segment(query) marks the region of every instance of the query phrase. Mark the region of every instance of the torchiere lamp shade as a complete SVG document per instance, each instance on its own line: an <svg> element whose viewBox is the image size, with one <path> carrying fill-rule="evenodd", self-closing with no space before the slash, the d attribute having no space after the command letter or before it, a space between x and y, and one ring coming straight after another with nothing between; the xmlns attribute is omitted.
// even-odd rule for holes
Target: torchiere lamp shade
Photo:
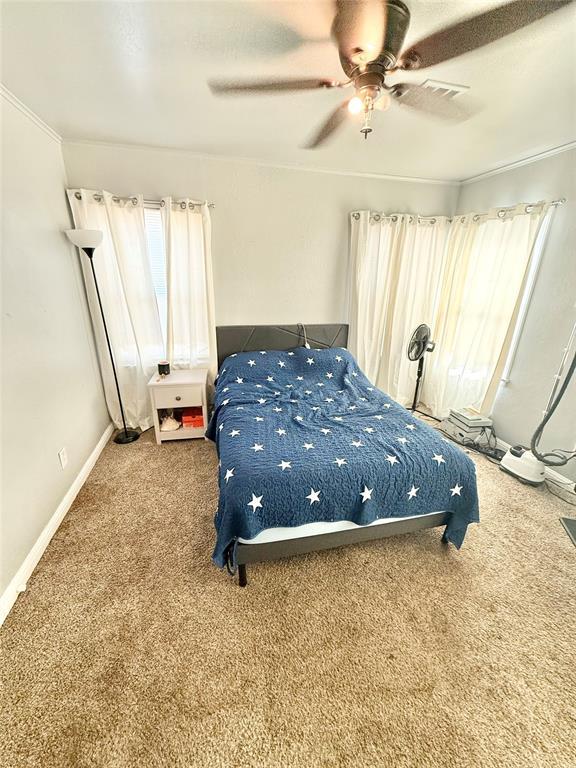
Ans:
<svg viewBox="0 0 576 768"><path fill-rule="evenodd" d="M86 248L95 249L101 244L103 238L103 234L101 230L80 229L72 229L64 231L71 242L76 246L82 249Z"/></svg>

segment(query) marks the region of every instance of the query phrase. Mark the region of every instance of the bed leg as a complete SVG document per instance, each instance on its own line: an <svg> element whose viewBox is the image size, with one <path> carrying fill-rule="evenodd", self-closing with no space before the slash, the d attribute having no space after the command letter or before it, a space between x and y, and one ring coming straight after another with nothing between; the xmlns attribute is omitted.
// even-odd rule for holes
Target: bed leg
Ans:
<svg viewBox="0 0 576 768"><path fill-rule="evenodd" d="M238 564L238 582L240 587L244 587L247 586L247 573L245 564Z"/></svg>

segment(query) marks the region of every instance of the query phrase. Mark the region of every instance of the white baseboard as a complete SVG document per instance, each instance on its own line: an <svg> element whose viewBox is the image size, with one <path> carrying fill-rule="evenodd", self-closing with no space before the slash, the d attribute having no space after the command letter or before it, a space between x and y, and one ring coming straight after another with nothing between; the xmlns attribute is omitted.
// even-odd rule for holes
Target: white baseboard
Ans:
<svg viewBox="0 0 576 768"><path fill-rule="evenodd" d="M50 541L63 520L114 430L112 423L106 429L69 489L55 511L17 572L0 597L0 626L1 626L14 604L20 592L25 591L29 579Z"/></svg>

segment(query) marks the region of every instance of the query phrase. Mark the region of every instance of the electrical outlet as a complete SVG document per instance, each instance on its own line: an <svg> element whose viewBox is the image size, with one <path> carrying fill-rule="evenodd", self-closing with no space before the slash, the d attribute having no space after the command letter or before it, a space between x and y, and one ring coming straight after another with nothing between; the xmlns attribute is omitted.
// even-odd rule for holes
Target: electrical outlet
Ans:
<svg viewBox="0 0 576 768"><path fill-rule="evenodd" d="M63 469L67 466L68 460L67 451L65 447L58 452L58 456L61 466L62 470Z"/></svg>

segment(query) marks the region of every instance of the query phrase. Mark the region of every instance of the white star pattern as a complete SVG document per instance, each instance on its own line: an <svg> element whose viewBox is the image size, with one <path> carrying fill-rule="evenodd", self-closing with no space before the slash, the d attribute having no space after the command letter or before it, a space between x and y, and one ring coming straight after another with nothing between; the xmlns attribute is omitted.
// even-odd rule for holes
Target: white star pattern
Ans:
<svg viewBox="0 0 576 768"><path fill-rule="evenodd" d="M354 405L350 406L349 405L349 410L356 410L356 406Z"/></svg>
<svg viewBox="0 0 576 768"><path fill-rule="evenodd" d="M345 458L336 458L334 463L335 463L340 467L347 464L347 462Z"/></svg>
<svg viewBox="0 0 576 768"><path fill-rule="evenodd" d="M374 418L378 420L382 420L384 418L383 415L379 414L377 415L375 415Z"/></svg>
<svg viewBox="0 0 576 768"><path fill-rule="evenodd" d="M304 379L304 377L302 376L297 376L297 380L299 381L303 381Z"/></svg>
<svg viewBox="0 0 576 768"><path fill-rule="evenodd" d="M318 387L322 387L325 385L321 382L318 382L317 385Z"/></svg>
<svg viewBox="0 0 576 768"><path fill-rule="evenodd" d="M336 356L335 359L337 362L341 362L343 358L340 356Z"/></svg>
<svg viewBox="0 0 576 768"><path fill-rule="evenodd" d="M309 395L313 393L312 392L311 390L305 390L305 394Z"/></svg>
<svg viewBox="0 0 576 768"><path fill-rule="evenodd" d="M359 440L355 440L353 441L352 441L351 445L355 447L362 447L365 445Z"/></svg>
<svg viewBox="0 0 576 768"><path fill-rule="evenodd" d="M255 445L250 448L256 452L262 452L264 449L264 445L262 444L255 443Z"/></svg>
<svg viewBox="0 0 576 768"><path fill-rule="evenodd" d="M277 413L282 412L282 408L281 408L277 406L272 409L272 410Z"/></svg>
<svg viewBox="0 0 576 768"><path fill-rule="evenodd" d="M221 430L222 432L222 430L224 426L223 422L222 424L220 424L218 428L220 432Z"/></svg>
<svg viewBox="0 0 576 768"><path fill-rule="evenodd" d="M315 361L314 360L313 358L309 357L306 361L308 365L313 365Z"/></svg>
<svg viewBox="0 0 576 768"><path fill-rule="evenodd" d="M244 383L242 378L238 377L236 379L236 383L241 384L243 384Z"/></svg>
<svg viewBox="0 0 576 768"><path fill-rule="evenodd" d="M437 462L437 463L439 467L442 463L446 463L445 460L441 454L434 454L433 458L432 460Z"/></svg>
<svg viewBox="0 0 576 768"><path fill-rule="evenodd" d="M249 366L252 367L256 365L256 364L255 360L249 360L248 363Z"/></svg>
<svg viewBox="0 0 576 768"><path fill-rule="evenodd" d="M299 415L294 416L295 420L299 421L303 421L303 416Z"/></svg>
<svg viewBox="0 0 576 768"><path fill-rule="evenodd" d="M263 385L259 384L254 385L257 387L255 388L262 388L262 386Z"/></svg>
<svg viewBox="0 0 576 768"><path fill-rule="evenodd" d="M325 402L330 403L334 402L334 400L335 399L327 397L329 398L325 398Z"/></svg>
<svg viewBox="0 0 576 768"><path fill-rule="evenodd" d="M326 435L332 432L331 431L329 428L322 428L320 431L325 435Z"/></svg>
<svg viewBox="0 0 576 768"><path fill-rule="evenodd" d="M461 491L464 487L462 486L457 483L454 487L450 489L451 493L451 497L456 495L461 496Z"/></svg>
<svg viewBox="0 0 576 768"><path fill-rule="evenodd" d="M391 455L387 455L386 457L386 461L387 461L392 465L393 465L399 462L396 456Z"/></svg>
<svg viewBox="0 0 576 768"><path fill-rule="evenodd" d="M260 351L261 356L262 355L266 355L268 353L265 351Z"/></svg>
<svg viewBox="0 0 576 768"><path fill-rule="evenodd" d="M255 417L255 419L257 422L263 422L265 418L259 416Z"/></svg>
<svg viewBox="0 0 576 768"><path fill-rule="evenodd" d="M289 356L294 356L295 353L291 351L289 352L288 353Z"/></svg>
<svg viewBox="0 0 576 768"><path fill-rule="evenodd" d="M388 409L392 406L388 403L387 403L383 405L383 407Z"/></svg>
<svg viewBox="0 0 576 768"><path fill-rule="evenodd" d="M234 469L236 468L231 468L233 469L228 469L226 472L225 478L225 482L228 483L229 479L233 477L234 475Z"/></svg>
<svg viewBox="0 0 576 768"><path fill-rule="evenodd" d="M287 365L286 364L285 362L280 360L278 363L279 367L283 368Z"/></svg>
<svg viewBox="0 0 576 768"><path fill-rule="evenodd" d="M307 451L314 448L315 446L311 443L304 443L303 448L305 448Z"/></svg>
<svg viewBox="0 0 576 768"><path fill-rule="evenodd" d="M403 444L407 444L409 442L407 438L403 437L399 437L397 438L398 442L399 442Z"/></svg>
<svg viewBox="0 0 576 768"><path fill-rule="evenodd" d="M316 491L312 488L310 493L306 498L310 500L310 506L314 503L318 503L320 499L319 500L319 496L321 492L320 490Z"/></svg>
<svg viewBox="0 0 576 768"><path fill-rule="evenodd" d="M343 421L343 417L341 416L335 416L334 419L335 421L339 421L339 422Z"/></svg>
<svg viewBox="0 0 576 768"><path fill-rule="evenodd" d="M270 382L274 382L274 378L271 376L267 376L267 381Z"/></svg>
<svg viewBox="0 0 576 768"><path fill-rule="evenodd" d="M286 469L291 469L291 462L282 460L277 466L281 468L283 472Z"/></svg>
<svg viewBox="0 0 576 768"><path fill-rule="evenodd" d="M412 486L410 490L407 495L409 499L415 498L419 489L413 485Z"/></svg>
<svg viewBox="0 0 576 768"><path fill-rule="evenodd" d="M229 434L229 436L234 437L240 435L240 430L236 430L234 428Z"/></svg>
<svg viewBox="0 0 576 768"><path fill-rule="evenodd" d="M254 512L255 512L257 508L263 508L262 501L263 497L262 495L257 497L253 492L252 494L252 499L247 505L252 507L253 511Z"/></svg>
<svg viewBox="0 0 576 768"><path fill-rule="evenodd" d="M226 388L223 388L222 392L224 393L228 391L229 391L229 387L224 387Z"/></svg>
<svg viewBox="0 0 576 768"><path fill-rule="evenodd" d="M259 398L258 401L259 404L264 404L266 403L266 399L262 398Z"/></svg>
<svg viewBox="0 0 576 768"><path fill-rule="evenodd" d="M326 378L331 379L333 378L333 374L331 372L327 372L326 374Z"/></svg>
<svg viewBox="0 0 576 768"><path fill-rule="evenodd" d="M286 435L286 430L282 428L278 428L280 429L275 430L276 432L279 436Z"/></svg>
<svg viewBox="0 0 576 768"><path fill-rule="evenodd" d="M365 429L364 427L364 431L368 433L373 433L375 432L374 428L370 427L366 427Z"/></svg>
<svg viewBox="0 0 576 768"><path fill-rule="evenodd" d="M224 401L223 399L222 405L226 405L230 402L229 399L225 399Z"/></svg>
<svg viewBox="0 0 576 768"><path fill-rule="evenodd" d="M369 488L365 485L363 490L360 494L362 497L362 503L364 503L369 500L372 500L372 495L373 489L367 489Z"/></svg>

